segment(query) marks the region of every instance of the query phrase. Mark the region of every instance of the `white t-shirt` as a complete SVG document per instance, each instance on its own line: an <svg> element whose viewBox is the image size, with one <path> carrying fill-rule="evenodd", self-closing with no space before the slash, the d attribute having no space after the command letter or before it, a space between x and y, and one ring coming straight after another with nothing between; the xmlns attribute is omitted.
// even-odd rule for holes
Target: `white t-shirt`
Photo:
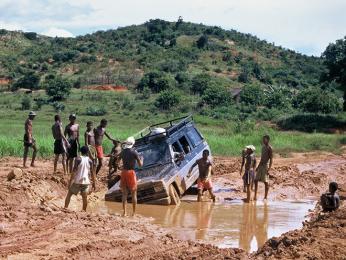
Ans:
<svg viewBox="0 0 346 260"><path fill-rule="evenodd" d="M90 160L88 156L82 156L76 160L80 160L75 177L74 178L74 183L79 184L90 184L89 174L90 172Z"/></svg>

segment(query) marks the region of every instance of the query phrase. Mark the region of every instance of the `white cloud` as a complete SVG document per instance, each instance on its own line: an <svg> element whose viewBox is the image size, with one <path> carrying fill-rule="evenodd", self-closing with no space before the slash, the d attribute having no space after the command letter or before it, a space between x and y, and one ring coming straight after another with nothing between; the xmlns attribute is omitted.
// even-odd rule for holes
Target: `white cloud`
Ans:
<svg viewBox="0 0 346 260"><path fill-rule="evenodd" d="M40 33L40 34L52 37L74 37L74 35L70 32L66 30L60 28L52 27L47 30Z"/></svg>
<svg viewBox="0 0 346 260"><path fill-rule="evenodd" d="M5 22L0 20L0 29L4 29L13 31L24 30L24 29L20 24L9 22Z"/></svg>

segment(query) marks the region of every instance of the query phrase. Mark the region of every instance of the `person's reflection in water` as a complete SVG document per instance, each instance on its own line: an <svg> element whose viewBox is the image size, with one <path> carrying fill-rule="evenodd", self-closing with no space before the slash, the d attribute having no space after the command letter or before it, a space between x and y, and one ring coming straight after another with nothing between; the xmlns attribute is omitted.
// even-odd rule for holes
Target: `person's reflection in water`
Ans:
<svg viewBox="0 0 346 260"><path fill-rule="evenodd" d="M214 205L211 203L198 203L197 206L197 216L196 231L195 238L199 240L201 240L205 239L208 229L209 228L211 223L211 219L213 207Z"/></svg>
<svg viewBox="0 0 346 260"><path fill-rule="evenodd" d="M244 203L243 206L243 213L242 220L243 220L240 227L240 230L239 247L243 249L247 252L249 252L251 248L251 242L253 239L255 230L256 218L256 205L253 203Z"/></svg>
<svg viewBox="0 0 346 260"><path fill-rule="evenodd" d="M262 207L258 207L255 202L252 203L243 203L243 221L241 225L240 230L239 247L243 249L248 252L256 248L252 248L252 241L255 236L258 248L263 245L267 239L268 235L267 236L268 224L268 206L266 202ZM262 211L263 208L263 213Z"/></svg>
<svg viewBox="0 0 346 260"><path fill-rule="evenodd" d="M258 212L257 211L256 218L256 224L255 235L258 247L262 246L267 240L268 238L268 232L267 234L268 228L268 206L267 202L264 202L263 209L263 215L258 214ZM257 208L256 211L258 210Z"/></svg>

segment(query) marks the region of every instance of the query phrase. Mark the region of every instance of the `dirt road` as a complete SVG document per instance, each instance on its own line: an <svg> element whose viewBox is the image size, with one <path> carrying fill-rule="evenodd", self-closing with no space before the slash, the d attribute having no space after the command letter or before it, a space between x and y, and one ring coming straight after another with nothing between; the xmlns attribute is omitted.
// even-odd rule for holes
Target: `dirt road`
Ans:
<svg viewBox="0 0 346 260"><path fill-rule="evenodd" d="M0 163L0 257L12 259L153 259L242 259L266 257L279 258L304 257L305 253L309 253L313 259L331 258L341 256L345 247L345 210L320 217L316 221L306 225L302 231L293 231L286 235L291 240L297 238L300 242L287 243L286 238L275 238L277 243L268 241L266 245L258 250L257 254L249 255L239 249L222 249L209 245L204 245L193 242L176 240L168 231L149 223L149 220L139 216L132 218L123 218L117 215L90 213L84 213L76 211L64 212L62 208L64 197L66 193L66 179L62 174L52 175L52 161L39 161L36 168L20 169L15 170L15 178L10 181L7 178L9 172L22 164L19 158L1 158ZM315 197L325 190L330 180L336 180L341 184L342 190L346 183L345 173L346 157L327 154L304 154L295 155L291 158L276 158L271 180L273 188L270 194L270 199L280 200L281 199ZM219 158L215 159L217 176L214 176L216 185L227 185L232 188L232 192L220 193L221 198L242 198L241 183L238 170L239 162L236 158ZM90 198L90 202L96 201L103 197L104 185L101 181L99 185L99 192L93 194ZM80 207L81 199L74 198L72 202L72 208ZM329 249L332 241L341 253L332 253ZM332 235L338 232L338 240L332 240ZM326 231L319 234L322 226Z"/></svg>

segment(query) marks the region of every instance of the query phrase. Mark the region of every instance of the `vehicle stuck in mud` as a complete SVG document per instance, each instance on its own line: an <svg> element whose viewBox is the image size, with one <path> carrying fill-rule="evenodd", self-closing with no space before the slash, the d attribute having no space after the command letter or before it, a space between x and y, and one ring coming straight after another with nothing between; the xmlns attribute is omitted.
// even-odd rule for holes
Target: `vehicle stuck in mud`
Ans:
<svg viewBox="0 0 346 260"><path fill-rule="evenodd" d="M195 126L192 116L187 117L179 118L150 126L142 130L139 134L134 147L144 160L143 168L136 168L136 172L138 184L137 191L138 202L142 203L168 205L180 203L180 197L197 181L199 173L196 167L189 176L188 172L191 166L201 156L204 149L211 151L206 141ZM106 201L121 201L122 197L120 182L116 182L108 191L105 196Z"/></svg>

